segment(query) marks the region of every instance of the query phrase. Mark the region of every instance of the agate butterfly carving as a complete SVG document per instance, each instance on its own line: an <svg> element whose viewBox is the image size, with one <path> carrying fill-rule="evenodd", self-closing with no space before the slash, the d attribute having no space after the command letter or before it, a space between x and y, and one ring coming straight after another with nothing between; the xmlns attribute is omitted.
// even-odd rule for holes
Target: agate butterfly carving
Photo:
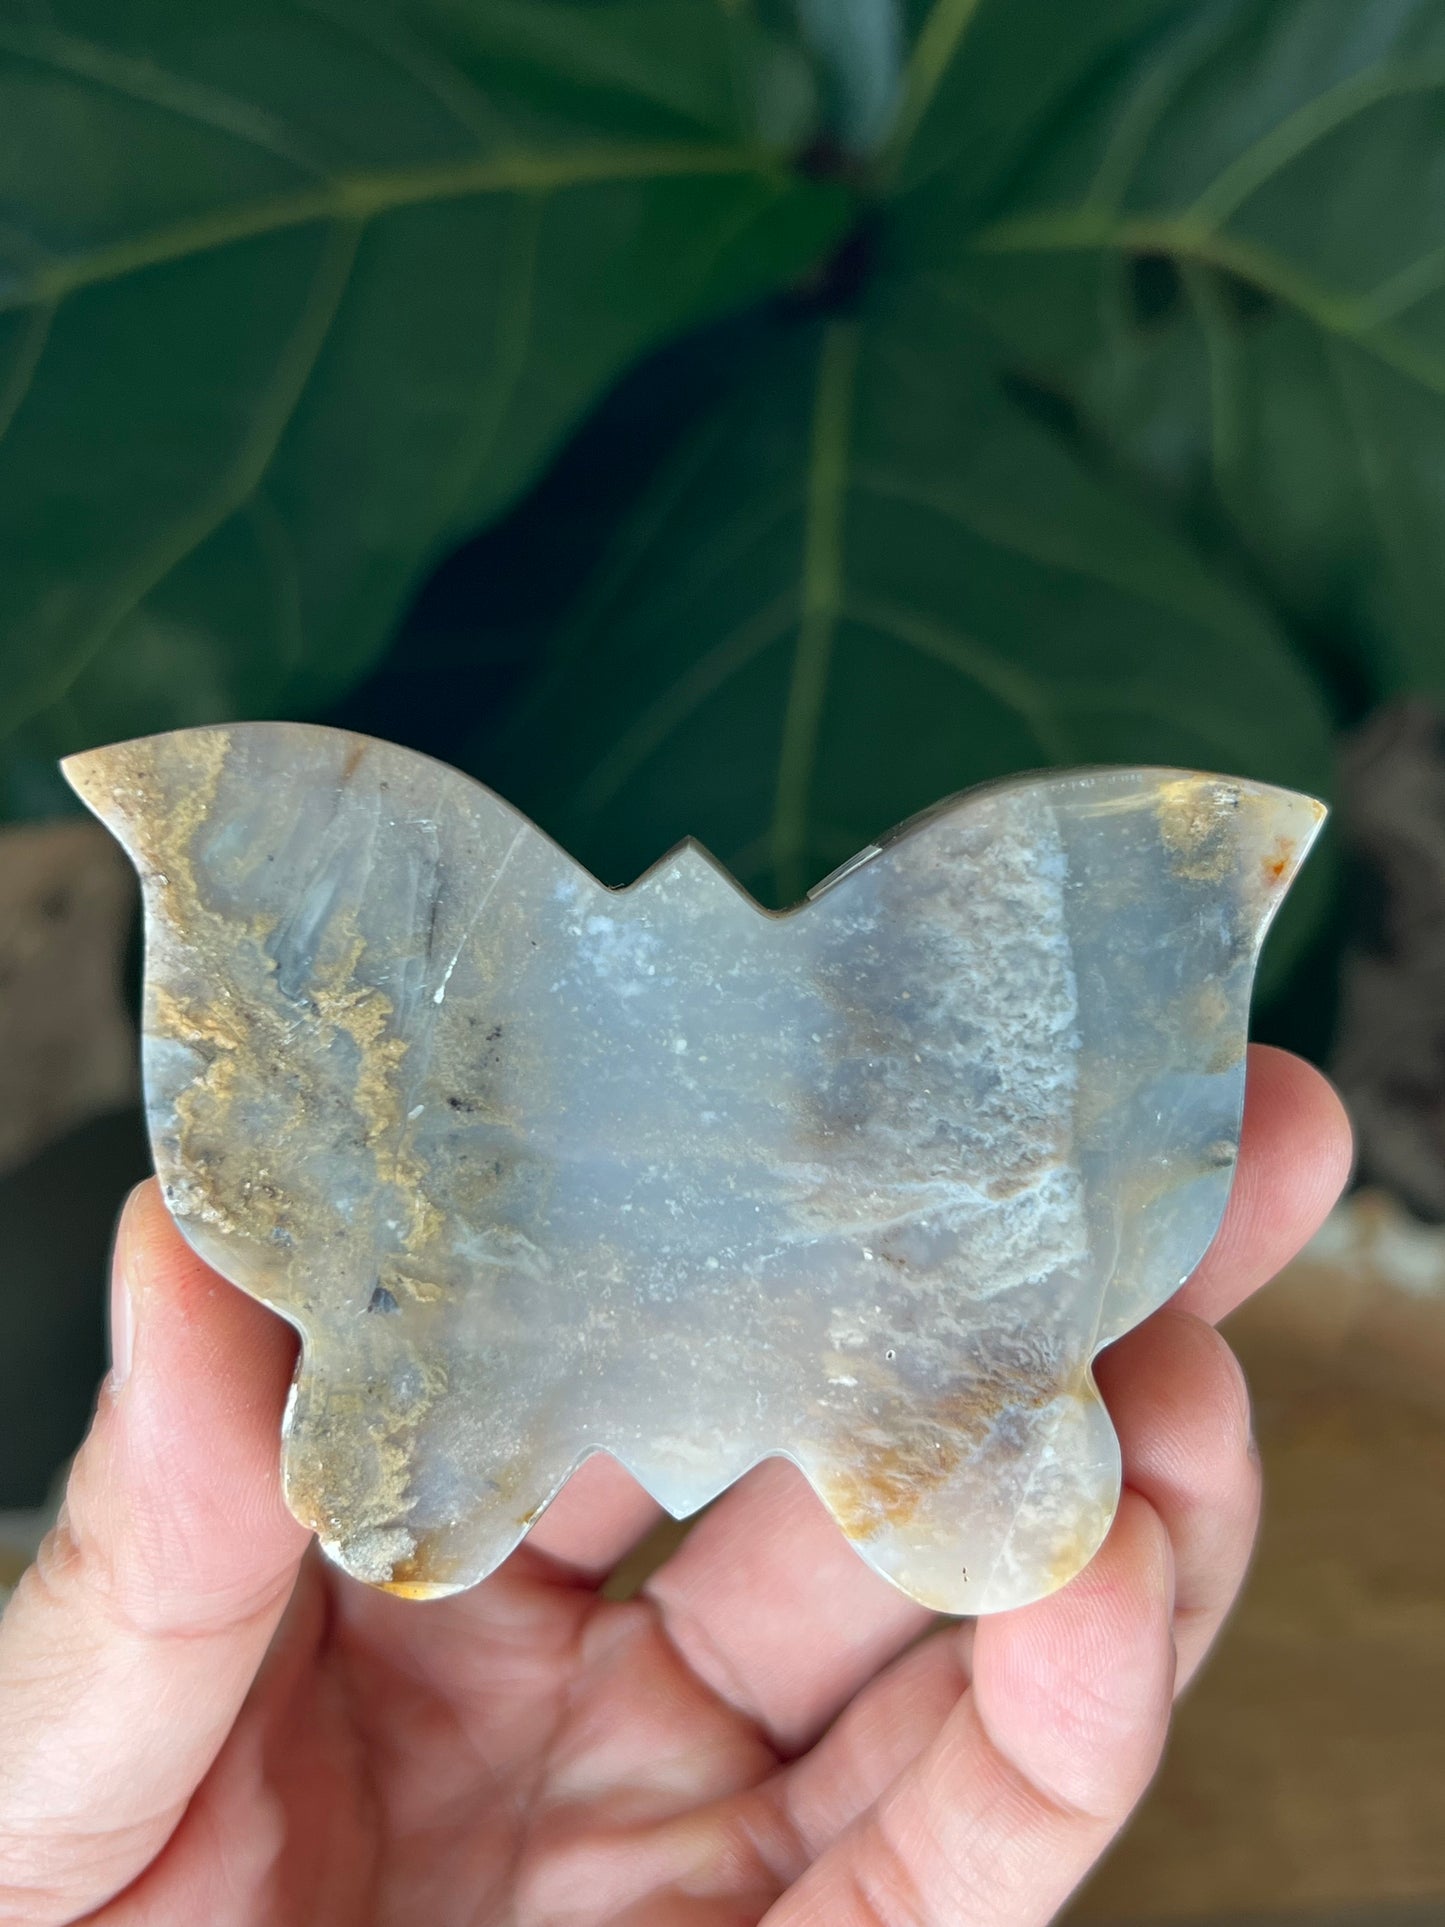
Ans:
<svg viewBox="0 0 1445 1927"><path fill-rule="evenodd" d="M607 889L495 794L419 754L324 727L260 724L178 732L74 756L66 774L137 862L146 903L145 1078L155 1162L177 1224L210 1264L296 1325L304 1343L283 1440L287 1499L332 1556L359 1579L421 1597L472 1585L503 1560L584 1456L613 1453L671 1513L692 1513L768 1453L795 1459L864 1559L926 1605L963 1614L1017 1606L1059 1585L1087 1561L1110 1524L1120 1483L1117 1443L1090 1376L1095 1353L1163 1302L1199 1260L1222 1215L1239 1138L1248 998L1260 939L1324 813L1311 799L1246 781L1164 769L1106 769L1019 778L953 798L866 850L787 914L766 913L696 844L682 843L626 890Z"/></svg>

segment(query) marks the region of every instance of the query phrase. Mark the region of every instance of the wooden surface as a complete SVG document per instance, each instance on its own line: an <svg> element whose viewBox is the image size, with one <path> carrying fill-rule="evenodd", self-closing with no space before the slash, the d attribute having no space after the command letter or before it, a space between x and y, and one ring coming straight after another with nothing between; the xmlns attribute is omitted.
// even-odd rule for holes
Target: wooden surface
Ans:
<svg viewBox="0 0 1445 1927"><path fill-rule="evenodd" d="M1439 1901L1419 1902L1385 1902L1321 1911L1315 1906L1284 1911L1273 1909L1261 1913L1176 1917L1156 1917L1160 1927L1445 1927L1445 1911ZM1141 1927L1137 1916L1117 1917L1116 1927ZM1109 1927L1109 1923L1101 1920L1098 1927Z"/></svg>
<svg viewBox="0 0 1445 1927"><path fill-rule="evenodd" d="M1413 1229L1381 1200L1363 1197L1326 1239L1234 1321L1229 1333L1249 1370L1267 1482L1264 1533L1246 1596L1214 1659L1181 1709L1168 1758L1145 1807L1069 1918L1084 1923L1318 1927L1445 1923L1445 1238Z"/></svg>

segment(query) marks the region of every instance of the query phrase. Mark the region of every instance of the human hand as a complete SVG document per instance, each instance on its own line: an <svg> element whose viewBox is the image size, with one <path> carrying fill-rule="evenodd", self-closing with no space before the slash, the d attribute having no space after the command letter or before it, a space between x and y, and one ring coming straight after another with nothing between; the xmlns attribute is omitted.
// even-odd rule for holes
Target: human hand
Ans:
<svg viewBox="0 0 1445 1927"><path fill-rule="evenodd" d="M1346 1178L1351 1140L1339 1103L1319 1075L1281 1052L1255 1050L1238 1175L1224 1227L1201 1268L1172 1303L1100 1358L1097 1376L1122 1441L1126 1487L1114 1530L1089 1568L1049 1600L972 1624L937 1623L862 1564L791 1466L767 1462L728 1492L632 1602L604 1601L599 1584L660 1515L611 1460L590 1460L501 1570L472 1592L421 1605L364 1589L324 1564L281 1503L277 1434L295 1353L289 1329L211 1273L178 1238L152 1185L132 1196L117 1239L113 1370L71 1475L66 1510L0 1623L0 1922L10 1927L92 1920L106 1927L602 1927L1028 1927L1049 1921L1140 1799L1159 1759L1173 1697L1198 1666L1240 1587L1255 1531L1259 1488L1241 1372L1211 1324L1272 1275L1319 1224Z"/></svg>

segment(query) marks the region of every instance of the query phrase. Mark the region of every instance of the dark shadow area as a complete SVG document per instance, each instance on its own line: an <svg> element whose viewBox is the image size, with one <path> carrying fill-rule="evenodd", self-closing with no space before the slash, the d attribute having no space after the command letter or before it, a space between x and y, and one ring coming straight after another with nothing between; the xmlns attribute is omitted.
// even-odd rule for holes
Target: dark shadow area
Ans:
<svg viewBox="0 0 1445 1927"><path fill-rule="evenodd" d="M116 1219L127 1192L149 1171L149 1151L139 1110L113 1114L89 1122L0 1179L0 1248L5 1258L5 1337L0 1349L0 1510L28 1509L41 1505L58 1468L74 1450L86 1429L98 1381L106 1368L106 1293L107 1261Z"/></svg>

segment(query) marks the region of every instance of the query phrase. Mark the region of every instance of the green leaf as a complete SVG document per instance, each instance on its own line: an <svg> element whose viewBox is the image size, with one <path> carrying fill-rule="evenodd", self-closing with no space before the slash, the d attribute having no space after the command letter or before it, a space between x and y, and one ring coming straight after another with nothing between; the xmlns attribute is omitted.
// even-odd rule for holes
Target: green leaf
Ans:
<svg viewBox="0 0 1445 1927"><path fill-rule="evenodd" d="M374 7L337 0L155 0L147 6L80 0L36 10L11 0L0 9L0 733L17 731L11 775L22 788L37 756L138 727L316 704L344 688L377 654L422 569L526 486L584 408L652 341L791 279L826 247L845 211L840 192L790 175L785 159L810 134L811 96L800 62L708 0L561 5L554 0L421 0Z"/></svg>
<svg viewBox="0 0 1445 1927"><path fill-rule="evenodd" d="M480 732L473 763L608 878L626 881L684 832L700 835L766 902L784 903L891 824L965 784L1041 763L1140 761L1216 767L1316 790L1329 787L1329 730L1319 691L1266 609L1239 583L1218 574L1120 486L1101 480L1017 398L993 311L979 297L977 230L1030 175L1033 149L1105 91L1140 44L1162 45L1182 8L1154 0L1089 11L1054 0L939 0L917 19L896 128L877 158L872 220L837 261L822 298L833 314L785 326L643 500L573 622L548 676L516 717ZM1317 864L1272 958L1275 972L1307 936L1326 884Z"/></svg>
<svg viewBox="0 0 1445 1927"><path fill-rule="evenodd" d="M1188 525L1217 533L1298 624L1354 651L1371 694L1411 687L1445 693L1445 244L1445 12L1436 0L1375 0L1360 8L1304 0L1232 1L1189 10L1182 26L1145 42L1128 61L1093 76L1038 141L987 220L954 229L948 267L1020 365L1070 398L1109 459ZM941 207L923 215L942 231Z"/></svg>
<svg viewBox="0 0 1445 1927"><path fill-rule="evenodd" d="M1108 4L1080 4L1078 0L910 0L911 49L895 125L885 147L881 171L891 191L906 196L920 191L948 197L956 219L966 219L998 191L1084 80L1130 54L1155 26L1199 9L1193 0L1108 0Z"/></svg>
<svg viewBox="0 0 1445 1927"><path fill-rule="evenodd" d="M1037 764L1136 761L1213 767L1317 790L1328 777L1327 728L1316 691L1265 614L1115 490L1096 480L1001 387L994 348L935 276L876 279L859 313L793 323L660 477L626 529L547 680L508 728L483 735L473 765L608 880L630 880L684 832L696 834L767 903L783 904L895 822L965 785Z"/></svg>

